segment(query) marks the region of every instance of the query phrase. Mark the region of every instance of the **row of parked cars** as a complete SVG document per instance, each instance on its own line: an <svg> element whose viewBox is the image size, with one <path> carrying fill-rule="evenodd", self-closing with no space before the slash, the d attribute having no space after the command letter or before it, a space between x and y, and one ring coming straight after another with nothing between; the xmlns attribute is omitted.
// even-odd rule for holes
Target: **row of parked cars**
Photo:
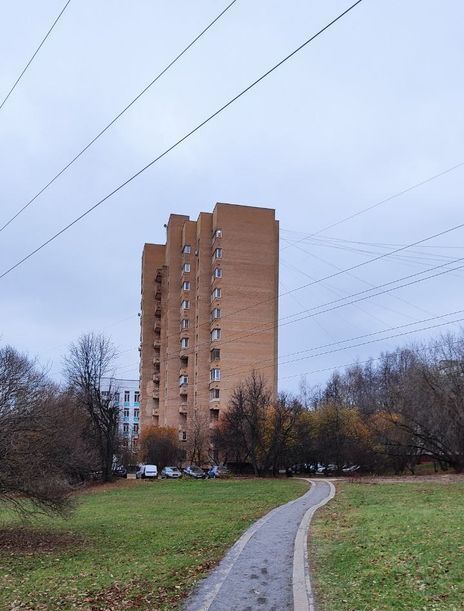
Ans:
<svg viewBox="0 0 464 611"><path fill-rule="evenodd" d="M162 469L160 474L158 474L158 470L156 465L145 465L140 465L140 466L136 474L136 479L156 479L159 477L162 479L179 479L184 475L196 479L202 479L222 477L229 475L229 470L223 466L214 465L207 469L203 469L195 465L188 466L181 471L179 468L172 466L167 466Z"/></svg>

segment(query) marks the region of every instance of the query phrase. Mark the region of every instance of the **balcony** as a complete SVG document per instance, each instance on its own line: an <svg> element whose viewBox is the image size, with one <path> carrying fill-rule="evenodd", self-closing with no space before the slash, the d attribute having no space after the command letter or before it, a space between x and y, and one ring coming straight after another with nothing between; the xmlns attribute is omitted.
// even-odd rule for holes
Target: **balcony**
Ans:
<svg viewBox="0 0 464 611"><path fill-rule="evenodd" d="M154 383L160 384L160 373L155 373L152 378Z"/></svg>
<svg viewBox="0 0 464 611"><path fill-rule="evenodd" d="M179 407L179 413L182 414L187 414L187 404L185 403L181 403L181 405Z"/></svg>
<svg viewBox="0 0 464 611"><path fill-rule="evenodd" d="M159 389L154 389L152 393L153 400L154 399L159 399L160 396Z"/></svg>
<svg viewBox="0 0 464 611"><path fill-rule="evenodd" d="M153 345L155 349L160 349L161 345L161 341L160 338L155 337L153 344Z"/></svg>
<svg viewBox="0 0 464 611"><path fill-rule="evenodd" d="M155 280L157 283L161 283L162 279L162 273L161 269L157 269L156 272Z"/></svg>
<svg viewBox="0 0 464 611"><path fill-rule="evenodd" d="M161 304L160 302L156 302L155 307L155 316L156 318L160 318L161 316Z"/></svg>
<svg viewBox="0 0 464 611"><path fill-rule="evenodd" d="M179 395L182 396L187 395L188 387L188 383L184 383L179 386Z"/></svg>
<svg viewBox="0 0 464 611"><path fill-rule="evenodd" d="M154 327L154 329L155 333L159 334L161 330L161 324L159 320L155 320Z"/></svg>
<svg viewBox="0 0 464 611"><path fill-rule="evenodd" d="M153 358L153 365L158 365L159 367L160 363L160 356L155 355Z"/></svg>
<svg viewBox="0 0 464 611"><path fill-rule="evenodd" d="M155 299L157 300L161 300L161 289L158 285L155 291Z"/></svg>

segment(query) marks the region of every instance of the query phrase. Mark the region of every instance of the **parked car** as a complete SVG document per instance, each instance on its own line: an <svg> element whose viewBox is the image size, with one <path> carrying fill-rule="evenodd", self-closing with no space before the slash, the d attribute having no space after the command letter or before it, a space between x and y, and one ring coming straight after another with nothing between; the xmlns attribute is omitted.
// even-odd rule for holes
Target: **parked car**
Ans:
<svg viewBox="0 0 464 611"><path fill-rule="evenodd" d="M217 478L226 477L230 475L230 471L229 470L226 466L214 465L209 469L208 473L208 477L213 478Z"/></svg>
<svg viewBox="0 0 464 611"><path fill-rule="evenodd" d="M195 479L204 479L207 477L205 472L204 471L204 470L197 466L193 465L192 465L185 468L184 467L183 473L186 475L191 477Z"/></svg>
<svg viewBox="0 0 464 611"><path fill-rule="evenodd" d="M318 465L316 472L316 474L321 475L326 475L330 473L333 473L337 471L337 465L333 464L329 464L327 465Z"/></svg>
<svg viewBox="0 0 464 611"><path fill-rule="evenodd" d="M348 474L353 473L359 470L361 466L357 465L351 465L349 466L345 466L342 470L342 472Z"/></svg>
<svg viewBox="0 0 464 611"><path fill-rule="evenodd" d="M164 467L161 472L161 478L164 479L178 479L182 477L182 474L180 470L176 467L168 466L169 467Z"/></svg>
<svg viewBox="0 0 464 611"><path fill-rule="evenodd" d="M136 479L148 479L152 480L158 477L157 465L141 465L139 469L136 473Z"/></svg>
<svg viewBox="0 0 464 611"><path fill-rule="evenodd" d="M117 477L126 478L127 478L127 470L124 466L120 465L115 465L112 470L113 476Z"/></svg>

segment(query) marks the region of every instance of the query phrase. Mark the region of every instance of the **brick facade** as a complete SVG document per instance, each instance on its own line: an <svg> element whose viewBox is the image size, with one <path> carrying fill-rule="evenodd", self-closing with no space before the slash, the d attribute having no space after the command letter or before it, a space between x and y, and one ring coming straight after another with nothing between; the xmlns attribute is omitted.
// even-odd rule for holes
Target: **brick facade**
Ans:
<svg viewBox="0 0 464 611"><path fill-rule="evenodd" d="M187 435L188 419L197 409L213 423L226 408L233 389L255 368L261 372L273 393L277 393L277 346L279 229L273 209L218 203L212 213L201 213L196 221L191 221L188 216L172 214L167 225L166 245L145 244L142 261L140 392L141 396L141 427L154 425L175 427L181 440Z"/></svg>

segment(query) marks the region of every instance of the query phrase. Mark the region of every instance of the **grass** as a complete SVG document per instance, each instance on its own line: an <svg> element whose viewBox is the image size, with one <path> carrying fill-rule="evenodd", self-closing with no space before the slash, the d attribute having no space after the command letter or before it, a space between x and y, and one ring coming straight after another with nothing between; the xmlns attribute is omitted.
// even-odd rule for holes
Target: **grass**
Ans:
<svg viewBox="0 0 464 611"><path fill-rule="evenodd" d="M464 484L360 484L347 483L338 485L336 498L317 514L311 528L310 556L320 608L326 611L400 610L449 611L464 609Z"/></svg>
<svg viewBox="0 0 464 611"><path fill-rule="evenodd" d="M24 531L15 514L0 510L0 609L173 609L187 593L197 579L205 575L223 555L226 550L253 521L273 507L297 497L308 488L303 482L288 480L210 480L206 481L125 481L80 495L78 509L69 520L40 517Z"/></svg>

